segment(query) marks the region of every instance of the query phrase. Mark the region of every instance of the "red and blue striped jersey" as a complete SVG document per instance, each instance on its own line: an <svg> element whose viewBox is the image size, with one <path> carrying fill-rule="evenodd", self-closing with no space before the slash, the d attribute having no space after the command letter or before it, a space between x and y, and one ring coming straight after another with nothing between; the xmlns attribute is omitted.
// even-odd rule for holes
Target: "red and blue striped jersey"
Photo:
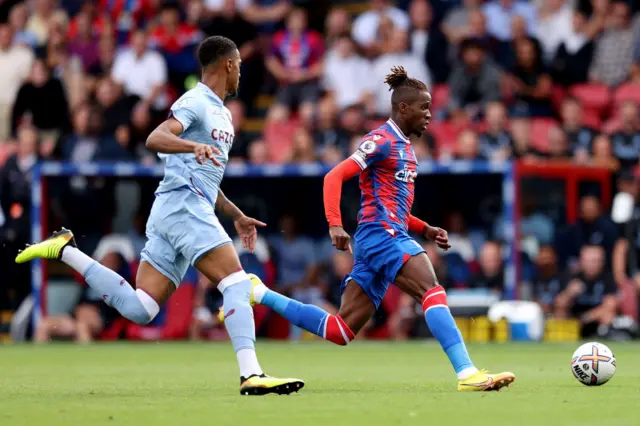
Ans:
<svg viewBox="0 0 640 426"><path fill-rule="evenodd" d="M384 228L407 232L410 213L414 198L414 187L417 174L417 160L410 142L393 120L389 119L384 125L366 135L357 150L351 157L363 170L360 175L359 182L361 193L361 207L358 217L358 223L379 222Z"/></svg>

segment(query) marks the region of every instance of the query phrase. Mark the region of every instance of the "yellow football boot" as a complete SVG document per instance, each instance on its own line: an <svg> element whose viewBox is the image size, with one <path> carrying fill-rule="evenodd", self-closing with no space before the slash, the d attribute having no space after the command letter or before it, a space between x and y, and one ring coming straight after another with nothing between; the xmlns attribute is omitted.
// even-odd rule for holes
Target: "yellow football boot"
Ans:
<svg viewBox="0 0 640 426"><path fill-rule="evenodd" d="M60 231L56 232L44 241L32 245L28 245L25 249L19 252L15 260L16 263L24 263L37 258L47 259L60 260L64 248L68 245L76 247L76 245L73 233L69 230L62 228Z"/></svg>
<svg viewBox="0 0 640 426"><path fill-rule="evenodd" d="M253 274L247 274L251 281L252 285L252 291L250 297L250 306L255 306L256 302L254 298L254 293L253 291L257 285L264 284L261 280L257 275ZM220 322L220 323L224 323L225 316L223 308L220 308L220 309L217 315Z"/></svg>
<svg viewBox="0 0 640 426"><path fill-rule="evenodd" d="M257 396L274 393L280 395L288 395L294 392L297 392L304 387L305 383L301 379L285 378L286 379L270 377L263 374L264 375L254 375L246 379L241 378L240 393L242 395Z"/></svg>
<svg viewBox="0 0 640 426"><path fill-rule="evenodd" d="M458 391L498 391L504 387L508 387L515 379L515 374L508 372L504 372L496 374L489 374L484 370L482 370L463 380L459 380L458 387Z"/></svg>

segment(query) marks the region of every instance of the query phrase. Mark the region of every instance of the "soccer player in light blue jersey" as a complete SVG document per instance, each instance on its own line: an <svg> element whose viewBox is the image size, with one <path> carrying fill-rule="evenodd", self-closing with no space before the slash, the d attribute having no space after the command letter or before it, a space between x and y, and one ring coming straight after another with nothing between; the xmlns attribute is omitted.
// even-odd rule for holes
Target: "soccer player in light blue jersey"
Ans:
<svg viewBox="0 0 640 426"><path fill-rule="evenodd" d="M197 56L202 68L202 78L195 88L187 92L171 107L170 116L149 135L146 146L157 152L165 164L165 174L156 192L156 196L146 228L147 242L141 254L142 260L137 274L135 290L119 275L95 261L77 248L71 231L63 228L44 241L30 246L18 254L15 262L22 263L36 258L57 259L65 263L83 275L89 286L101 293L105 302L116 309L125 317L138 324L149 324L181 282L188 267L192 265L217 285L224 298L225 325L235 350L240 370L240 394L245 395L261 395L269 393L288 394L303 388L304 382L298 379L281 379L265 376L259 364L255 350L255 331L251 280L243 269L229 237L217 219L216 212L230 216L245 248L253 252L257 236L256 226L266 226L262 222L244 215L240 209L227 199L220 189L234 135L230 112L223 104L225 97L237 95L240 76L240 54L234 42L224 37L214 36L203 41L198 49Z"/></svg>

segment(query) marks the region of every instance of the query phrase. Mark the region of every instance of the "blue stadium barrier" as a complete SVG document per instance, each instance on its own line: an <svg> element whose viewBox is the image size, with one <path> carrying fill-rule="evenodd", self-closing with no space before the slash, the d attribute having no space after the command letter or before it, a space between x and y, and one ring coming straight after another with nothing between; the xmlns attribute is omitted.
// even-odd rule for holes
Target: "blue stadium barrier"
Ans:
<svg viewBox="0 0 640 426"><path fill-rule="evenodd" d="M511 242L509 252L505 260L505 299L515 299L517 294L516 247L514 243L516 213L515 209L516 187L514 180L514 164L509 162L498 163L477 161L461 161L455 160L446 162L421 162L418 167L418 175L439 174L497 174L502 175L502 194L504 223L506 240ZM47 194L43 194L43 181L46 177L63 176L143 177L163 177L164 165L144 166L139 164L122 162L106 163L90 163L44 162L34 166L31 194L32 199L31 214L31 229L32 241L38 241L44 237L41 223L42 201ZM312 163L299 165L247 165L231 164L226 167L225 178L239 179L253 177L322 177L333 167L328 165ZM35 300L34 322L38 322L41 317L42 309L41 294L44 282L41 260L34 260L32 264L32 293Z"/></svg>

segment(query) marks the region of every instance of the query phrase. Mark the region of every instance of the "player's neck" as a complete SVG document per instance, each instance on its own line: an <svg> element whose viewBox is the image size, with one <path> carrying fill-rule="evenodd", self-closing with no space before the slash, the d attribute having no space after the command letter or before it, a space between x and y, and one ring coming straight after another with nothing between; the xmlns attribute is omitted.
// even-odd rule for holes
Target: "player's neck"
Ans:
<svg viewBox="0 0 640 426"><path fill-rule="evenodd" d="M390 118L398 127L403 133L406 137L410 137L410 128L404 121L400 119L394 114L392 114Z"/></svg>
<svg viewBox="0 0 640 426"><path fill-rule="evenodd" d="M220 78L216 75L210 75L208 76L203 76L201 83L207 86L211 90L223 101L225 100L226 96L226 78Z"/></svg>

